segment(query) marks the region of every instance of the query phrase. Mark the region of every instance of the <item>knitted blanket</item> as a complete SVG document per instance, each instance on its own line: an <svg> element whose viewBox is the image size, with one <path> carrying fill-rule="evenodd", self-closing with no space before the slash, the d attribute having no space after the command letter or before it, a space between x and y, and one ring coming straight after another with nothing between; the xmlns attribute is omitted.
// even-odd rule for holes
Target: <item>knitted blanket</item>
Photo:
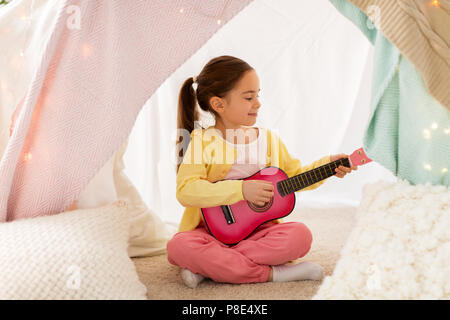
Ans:
<svg viewBox="0 0 450 320"><path fill-rule="evenodd" d="M373 30L373 26L380 30L383 34L404 56L408 58L421 74L429 93L445 107L450 110L450 64L450 0L348 0L352 4L370 18L365 21L364 28ZM348 1L331 1L339 6Z"/></svg>
<svg viewBox="0 0 450 320"><path fill-rule="evenodd" d="M369 157L383 165L399 177L407 180L413 184L421 184L428 183L435 184L450 185L450 112L431 95L427 89L422 75L408 58L399 51L371 21L364 12L347 0L329 0L337 9L358 26L361 30L375 46L374 69L372 86L371 113L364 137L364 147ZM408 28L399 28L397 32L408 32Z"/></svg>
<svg viewBox="0 0 450 320"><path fill-rule="evenodd" d="M163 0L141 1L96 1L65 0L58 2L60 6L40 63L34 75L17 118L12 134L0 163L0 221L54 214L64 211L127 138L142 107L161 84L220 28L236 14L249 4L251 0L231 1L227 0L205 1L169 1Z"/></svg>

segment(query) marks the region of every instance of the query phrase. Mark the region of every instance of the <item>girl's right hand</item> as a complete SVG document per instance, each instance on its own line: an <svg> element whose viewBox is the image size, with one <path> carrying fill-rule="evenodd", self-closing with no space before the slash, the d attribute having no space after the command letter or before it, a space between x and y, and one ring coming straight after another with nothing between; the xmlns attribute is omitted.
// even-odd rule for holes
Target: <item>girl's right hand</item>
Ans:
<svg viewBox="0 0 450 320"><path fill-rule="evenodd" d="M242 190L245 201L246 200L253 203L258 206L263 206L267 202L269 202L274 195L274 187L272 183L267 181L259 180L244 180L242 186Z"/></svg>

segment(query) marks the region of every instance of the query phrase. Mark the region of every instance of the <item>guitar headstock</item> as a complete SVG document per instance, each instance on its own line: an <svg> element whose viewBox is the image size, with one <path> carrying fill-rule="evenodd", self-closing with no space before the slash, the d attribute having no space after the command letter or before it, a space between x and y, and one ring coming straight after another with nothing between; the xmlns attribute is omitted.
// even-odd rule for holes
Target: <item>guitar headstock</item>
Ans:
<svg viewBox="0 0 450 320"><path fill-rule="evenodd" d="M349 156L349 158L351 166L359 166L364 165L372 161L365 153L363 148L360 148L356 150Z"/></svg>

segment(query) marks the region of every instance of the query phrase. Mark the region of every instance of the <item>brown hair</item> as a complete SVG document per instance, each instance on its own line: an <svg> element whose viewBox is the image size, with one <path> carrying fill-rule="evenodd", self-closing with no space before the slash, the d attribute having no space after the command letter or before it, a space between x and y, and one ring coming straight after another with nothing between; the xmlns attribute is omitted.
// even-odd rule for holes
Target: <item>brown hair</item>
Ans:
<svg viewBox="0 0 450 320"><path fill-rule="evenodd" d="M183 84L179 93L178 103L177 130L184 129L191 133L194 129L195 122L199 120L199 113L196 107L196 101L202 110L212 113L215 119L219 116L210 106L210 99L215 96L222 98L230 91L234 88L237 83L247 71L254 70L248 63L236 57L224 55L211 59L203 68L197 78L197 89L195 90L192 86L194 82L193 77L188 78ZM182 141L182 147L177 146L177 159L184 156L179 153L186 151L190 141ZM177 164L177 173L181 162ZM182 136L178 132L178 137ZM175 142L178 145L180 141Z"/></svg>

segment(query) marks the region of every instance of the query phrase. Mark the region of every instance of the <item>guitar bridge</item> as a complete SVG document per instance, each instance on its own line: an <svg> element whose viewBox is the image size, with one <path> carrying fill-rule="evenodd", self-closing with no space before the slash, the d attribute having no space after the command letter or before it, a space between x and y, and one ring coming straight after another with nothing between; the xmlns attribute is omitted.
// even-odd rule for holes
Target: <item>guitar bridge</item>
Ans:
<svg viewBox="0 0 450 320"><path fill-rule="evenodd" d="M235 223L235 220L231 210L229 206L227 205L221 205L222 210L224 215L227 222L227 224L231 224Z"/></svg>

